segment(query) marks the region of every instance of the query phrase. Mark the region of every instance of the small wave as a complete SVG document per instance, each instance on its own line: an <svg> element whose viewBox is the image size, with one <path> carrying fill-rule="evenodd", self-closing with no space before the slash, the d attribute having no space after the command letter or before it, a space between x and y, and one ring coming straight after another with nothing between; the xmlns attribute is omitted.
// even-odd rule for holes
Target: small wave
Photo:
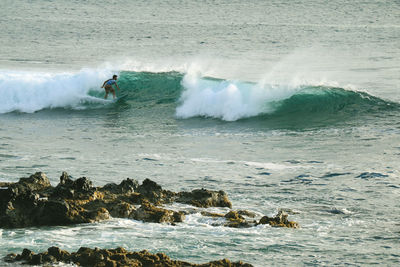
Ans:
<svg viewBox="0 0 400 267"><path fill-rule="evenodd" d="M355 177L358 178L365 179L374 178L384 178L388 177L388 175L380 173L370 172L364 172L359 175Z"/></svg>
<svg viewBox="0 0 400 267"><path fill-rule="evenodd" d="M354 213L350 211L345 208L338 208L334 207L326 210L325 211L332 214L341 215L348 215Z"/></svg>

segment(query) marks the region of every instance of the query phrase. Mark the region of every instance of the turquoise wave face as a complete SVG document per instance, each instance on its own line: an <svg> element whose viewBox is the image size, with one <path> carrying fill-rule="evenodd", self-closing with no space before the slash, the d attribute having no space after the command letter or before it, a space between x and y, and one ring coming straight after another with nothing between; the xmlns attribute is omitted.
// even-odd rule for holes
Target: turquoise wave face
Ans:
<svg viewBox="0 0 400 267"><path fill-rule="evenodd" d="M276 109L274 115L285 116L291 115L296 116L309 116L333 114L340 115L346 114L355 115L396 109L400 108L398 103L386 101L363 92L351 91L340 88L317 86L302 87L297 93L288 98L275 103Z"/></svg>
<svg viewBox="0 0 400 267"><path fill-rule="evenodd" d="M195 117L206 118L215 118L227 121L234 121L246 119L268 120L272 119L315 120L334 119L341 120L351 117L376 114L388 111L399 110L400 106L398 103L387 101L371 95L365 92L353 91L335 87L323 86L301 86L295 87L275 85L267 85L261 86L254 83L199 77L188 77L184 74L175 72L161 73L137 72L121 72L119 83L123 93L127 95L125 102L116 105L131 104L131 108L145 108L152 109L160 105L167 107L174 111L177 118L186 119Z"/></svg>
<svg viewBox="0 0 400 267"><path fill-rule="evenodd" d="M175 103L178 99L183 89L181 82L184 75L177 72L158 73L144 72L122 72L118 81L120 88L124 89L122 93L128 95L128 99L133 100L136 102L156 104Z"/></svg>

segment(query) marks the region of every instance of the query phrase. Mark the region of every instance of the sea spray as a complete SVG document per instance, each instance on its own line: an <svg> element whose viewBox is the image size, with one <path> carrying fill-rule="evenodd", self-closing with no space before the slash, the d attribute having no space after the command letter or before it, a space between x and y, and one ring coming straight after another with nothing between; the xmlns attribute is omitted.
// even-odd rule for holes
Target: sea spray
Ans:
<svg viewBox="0 0 400 267"><path fill-rule="evenodd" d="M273 112L275 109L271 103L288 98L302 88L298 87L283 86L266 84L212 79L202 78L197 74L186 74L183 80L182 84L185 89L180 99L181 103L176 112L177 117L182 118L187 118L197 116L204 116L223 119L221 120L234 121L243 118L251 117Z"/></svg>
<svg viewBox="0 0 400 267"><path fill-rule="evenodd" d="M258 83L238 80L227 80L201 76L203 72L192 69L186 74L175 72L140 72L124 71L118 72L119 76L118 83L121 89L117 94L124 93L126 96L124 109L130 109L134 114L137 109L146 108L148 113L160 112L159 108L167 108L163 111L179 119L185 119L193 117L207 117L220 119L226 121L235 121L247 118L255 118L269 121L274 118L279 120L283 118L287 121L295 120L324 119L323 117L336 120L342 120L355 114L370 114L374 111L379 110L398 109L400 104L381 99L364 92L356 90L317 84L278 84L266 83L264 79ZM116 107L123 103L115 103L109 100L104 100L104 90L100 87L104 80L108 78L114 73L107 69L87 69L74 73L48 73L32 72L0 71L0 114L16 111L30 113L45 109L60 108L67 110L99 109Z"/></svg>
<svg viewBox="0 0 400 267"><path fill-rule="evenodd" d="M103 80L110 76L112 72L108 70L94 70L86 69L75 73L53 73L39 72L17 71L0 71L0 113L4 113L16 111L31 113L46 108L51 108L66 107L79 108L84 100L88 98L89 90L102 91L100 87Z"/></svg>

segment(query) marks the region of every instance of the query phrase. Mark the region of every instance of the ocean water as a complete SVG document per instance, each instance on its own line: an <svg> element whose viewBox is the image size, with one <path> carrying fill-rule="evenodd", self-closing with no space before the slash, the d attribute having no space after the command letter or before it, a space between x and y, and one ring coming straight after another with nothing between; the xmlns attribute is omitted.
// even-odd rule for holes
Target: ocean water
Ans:
<svg viewBox="0 0 400 267"><path fill-rule="evenodd" d="M75 178L86 176L99 186L131 177L141 181L148 177L171 191L187 191L198 188L221 189L227 192L234 209L247 209L259 215L275 215L280 208L289 211L289 219L299 222L301 229L289 229L260 226L244 229L234 229L212 225L218 222L197 214L188 215L184 222L175 226L117 219L91 224L56 227L0 229L0 257L28 248L38 252L55 245L72 252L82 246L109 248L122 246L130 250L146 250L164 253L175 259L201 263L226 257L234 261L241 260L257 266L348 265L358 266L373 265L396 266L400 261L400 168L400 1L390 1L256 1L133 1L1 0L0 16L0 181L14 181L38 171L46 172L53 185L57 184L62 171L66 171ZM120 101L104 100L103 81L117 73L120 93L128 96ZM189 207L175 204L168 208L185 209ZM218 213L227 209L212 208Z"/></svg>

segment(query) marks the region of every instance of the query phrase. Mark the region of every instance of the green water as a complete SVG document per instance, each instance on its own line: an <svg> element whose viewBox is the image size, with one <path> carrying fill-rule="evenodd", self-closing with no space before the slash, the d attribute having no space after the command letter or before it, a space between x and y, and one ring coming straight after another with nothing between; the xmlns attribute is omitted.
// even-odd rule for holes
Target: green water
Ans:
<svg viewBox="0 0 400 267"><path fill-rule="evenodd" d="M0 230L0 256L27 248L38 252L54 245L71 251L83 246L108 248L122 246L128 249L164 252L172 258L200 263L223 258L248 262L256 266L305 265L397 265L399 261L399 185L400 130L399 103L400 13L397 1L298 1L294 2L272 1L113 1L4 1L0 10L0 174L0 181L13 181L38 171L46 172L53 185L57 184L62 171L66 171L75 178L86 176L97 186L129 177L143 181L147 177L173 192L198 188L221 189L227 192L234 209L247 209L261 215L274 215L280 209L289 210L289 219L299 222L299 230L261 226L245 229L232 229L213 225L215 221L197 214L187 216L185 222L175 226L143 223L131 220L118 219L87 225ZM128 96L120 101L104 100L103 82L115 73L119 75L120 93ZM172 208L186 209L190 207L176 205ZM223 209L211 209L216 212L227 212Z"/></svg>

